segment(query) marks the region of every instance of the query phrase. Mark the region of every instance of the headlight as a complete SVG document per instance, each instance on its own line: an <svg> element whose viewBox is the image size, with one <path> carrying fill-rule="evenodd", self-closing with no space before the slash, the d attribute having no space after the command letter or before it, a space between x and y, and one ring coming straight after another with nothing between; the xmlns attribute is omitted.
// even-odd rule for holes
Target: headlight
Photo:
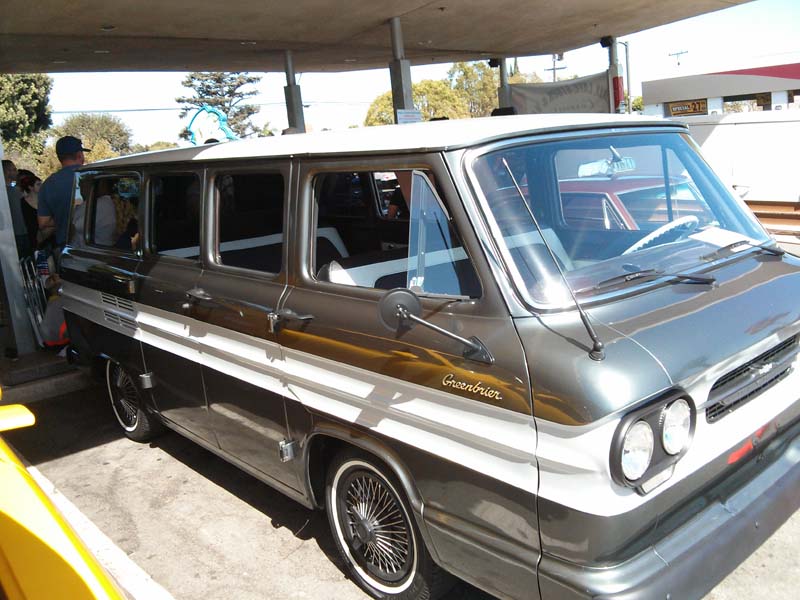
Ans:
<svg viewBox="0 0 800 600"><path fill-rule="evenodd" d="M646 471L650 464L654 447L654 435L651 427L647 422L640 420L633 424L625 434L621 454L621 465L624 476L631 481L639 479Z"/></svg>
<svg viewBox="0 0 800 600"><path fill-rule="evenodd" d="M691 429L691 409L687 401L683 399L678 399L665 409L662 430L662 442L664 450L671 455L679 454L685 446L689 438Z"/></svg>

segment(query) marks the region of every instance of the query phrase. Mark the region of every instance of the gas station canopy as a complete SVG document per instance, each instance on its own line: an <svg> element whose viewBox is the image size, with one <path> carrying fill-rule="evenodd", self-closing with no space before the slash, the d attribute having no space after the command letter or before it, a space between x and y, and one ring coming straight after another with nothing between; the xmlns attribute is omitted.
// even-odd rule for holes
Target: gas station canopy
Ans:
<svg viewBox="0 0 800 600"><path fill-rule="evenodd" d="M292 51L297 72L344 71L386 66L393 53L387 22L397 16L402 23L406 57L413 65L495 57L526 56L562 52L596 43L602 36L620 36L748 1L744 0L437 0L379 0L348 2L325 0L236 0L221 2L214 0L37 0L5 0L0 11L0 72L62 72L167 70L283 71L285 50Z"/></svg>

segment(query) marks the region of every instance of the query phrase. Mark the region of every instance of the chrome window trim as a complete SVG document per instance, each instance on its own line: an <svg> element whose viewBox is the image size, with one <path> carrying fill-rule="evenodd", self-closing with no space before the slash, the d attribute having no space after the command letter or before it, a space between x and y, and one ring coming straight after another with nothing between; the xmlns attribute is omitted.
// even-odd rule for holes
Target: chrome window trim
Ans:
<svg viewBox="0 0 800 600"><path fill-rule="evenodd" d="M291 170L290 160L254 164L243 164L239 162L228 165L221 163L209 165L205 168L203 200L204 204L201 211L206 229L205 243L201 245L201 256L204 268L211 272L226 273L243 277L252 277L272 282L280 281L286 278L287 260L291 241L289 227L290 220ZM219 213L220 205L219 191L214 183L219 175L247 175L249 174L279 174L283 179L284 186L283 193L282 230L282 266L280 272L272 272L224 264L219 253L219 228L221 221Z"/></svg>

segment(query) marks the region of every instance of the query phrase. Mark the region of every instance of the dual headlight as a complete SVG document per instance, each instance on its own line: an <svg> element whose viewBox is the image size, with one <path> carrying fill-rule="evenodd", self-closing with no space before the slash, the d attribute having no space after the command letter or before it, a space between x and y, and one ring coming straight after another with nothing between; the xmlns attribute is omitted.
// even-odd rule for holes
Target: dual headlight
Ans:
<svg viewBox="0 0 800 600"><path fill-rule="evenodd" d="M630 487L634 487L641 491L649 491L647 483L663 473L671 474L671 467L688 449L694 429L695 418L693 404L686 397L677 397L673 394L666 401L662 400L635 411L624 418L616 432L611 455L611 472L617 482Z"/></svg>

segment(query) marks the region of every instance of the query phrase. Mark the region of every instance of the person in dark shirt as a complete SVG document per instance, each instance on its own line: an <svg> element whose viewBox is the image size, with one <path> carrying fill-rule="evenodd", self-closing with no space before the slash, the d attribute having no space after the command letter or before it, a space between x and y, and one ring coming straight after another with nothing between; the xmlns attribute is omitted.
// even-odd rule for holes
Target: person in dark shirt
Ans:
<svg viewBox="0 0 800 600"><path fill-rule="evenodd" d="M91 150L83 148L81 139L71 136L66 136L59 139L56 143L56 153L62 168L45 180L39 192L38 203L38 222L42 238L47 239L54 235L56 250L60 250L66 244L69 228L70 211L72 204L72 192L74 171L86 162L84 153Z"/></svg>
<svg viewBox="0 0 800 600"><path fill-rule="evenodd" d="M31 248L36 249L38 246L38 193L43 181L30 171L20 169L18 177L18 186L22 193L22 200L21 205L23 216L29 239Z"/></svg>

